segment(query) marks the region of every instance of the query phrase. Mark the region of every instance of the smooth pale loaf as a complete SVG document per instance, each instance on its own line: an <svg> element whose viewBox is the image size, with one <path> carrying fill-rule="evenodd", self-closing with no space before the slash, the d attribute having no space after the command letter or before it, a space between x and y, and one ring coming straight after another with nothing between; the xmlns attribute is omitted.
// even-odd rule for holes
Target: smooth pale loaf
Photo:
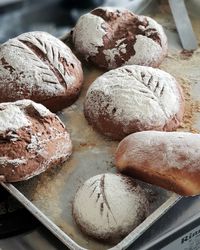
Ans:
<svg viewBox="0 0 200 250"><path fill-rule="evenodd" d="M187 132L170 132L148 131L136 133L128 136L121 141L117 149L115 157L116 161L116 166L119 171L130 175L141 180L164 188L185 196L191 196L200 194L200 134L194 134Z"/></svg>
<svg viewBox="0 0 200 250"><path fill-rule="evenodd" d="M148 214L149 204L146 193L143 190L132 178L118 174L106 173L89 178L78 190L73 201L73 216L77 224L81 229L82 231L91 236L100 240L114 241L118 240L128 234L144 220Z"/></svg>

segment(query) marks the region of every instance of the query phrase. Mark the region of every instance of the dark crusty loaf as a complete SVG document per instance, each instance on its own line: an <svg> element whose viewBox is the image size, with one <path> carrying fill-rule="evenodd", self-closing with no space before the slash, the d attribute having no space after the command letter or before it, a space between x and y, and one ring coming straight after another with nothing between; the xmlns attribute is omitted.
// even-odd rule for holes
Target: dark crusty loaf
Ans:
<svg viewBox="0 0 200 250"><path fill-rule="evenodd" d="M91 125L101 133L113 139L121 139L130 133L146 130L159 130L170 131L174 130L179 126L183 116L184 108L184 98L182 94L181 88L176 79L166 72L161 70L145 66L132 65L128 65L110 71L97 78L91 85L87 93L84 104L84 110L85 116Z"/></svg>
<svg viewBox="0 0 200 250"><path fill-rule="evenodd" d="M157 185L182 195L188 196L200 194L200 134L194 134L186 132L168 132L146 131L129 135L120 142L116 154L116 165L118 170L149 183Z"/></svg>
<svg viewBox="0 0 200 250"><path fill-rule="evenodd" d="M100 7L80 17L73 31L73 40L74 46L77 52L82 55L85 59L94 63L100 67L111 69L128 64L135 64L156 67L162 62L167 53L167 38L161 25L151 18L146 16L140 16L136 15L130 11L122 8Z"/></svg>
<svg viewBox="0 0 200 250"><path fill-rule="evenodd" d="M149 204L145 193L143 190L132 178L117 174L106 173L91 177L80 187L75 196L73 203L73 215L76 222L82 230L82 231L95 238L105 240L113 241L125 236L142 222L148 214Z"/></svg>
<svg viewBox="0 0 200 250"><path fill-rule="evenodd" d="M0 106L0 175L3 180L7 182L14 182L28 179L40 173L53 166L59 165L65 161L70 155L72 150L72 146L69 134L66 130L64 125L56 115L52 113L42 105L29 100L22 100L11 103L1 103Z"/></svg>
<svg viewBox="0 0 200 250"><path fill-rule="evenodd" d="M82 85L83 75L81 64L77 58L73 54L71 50L62 42L58 39L47 33L46 32L33 32L25 33L4 43L0 48L0 98L0 102L8 102L23 99L29 99L43 104L52 111L57 111L62 109L71 104L78 96Z"/></svg>

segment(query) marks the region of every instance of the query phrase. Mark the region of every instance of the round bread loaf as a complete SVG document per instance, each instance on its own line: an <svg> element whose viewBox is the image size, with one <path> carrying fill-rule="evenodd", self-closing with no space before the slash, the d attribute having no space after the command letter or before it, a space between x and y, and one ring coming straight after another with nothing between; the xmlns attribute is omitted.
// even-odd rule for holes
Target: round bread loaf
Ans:
<svg viewBox="0 0 200 250"><path fill-rule="evenodd" d="M57 111L62 109L74 102L78 96L82 85L83 75L81 64L66 45L58 39L47 33L46 32L35 32L25 33L4 43L0 48L0 98L0 102L8 102L23 99L29 99L43 104L52 111Z"/></svg>
<svg viewBox="0 0 200 250"><path fill-rule="evenodd" d="M149 67L143 66L131 65L112 70L104 74L95 80L89 88L85 99L84 108L85 116L90 124L101 133L113 139L121 139L127 135L134 132L146 130L161 130L170 131L176 129L182 120L184 108L184 101L181 89L179 85L171 75L163 71Z"/></svg>
<svg viewBox="0 0 200 250"><path fill-rule="evenodd" d="M194 134L186 132L170 132L148 131L144 131L137 133L128 136L121 141L116 152L116 165L118 170L146 182L157 185L185 196L200 195L200 134Z"/></svg>
<svg viewBox="0 0 200 250"><path fill-rule="evenodd" d="M156 67L160 65L167 53L167 38L163 30L162 26L151 18L146 16L139 16L126 9L105 7L100 7L80 17L73 31L73 41L75 50L87 60L92 62L99 66L107 69L111 69L128 64L135 64Z"/></svg>
<svg viewBox="0 0 200 250"><path fill-rule="evenodd" d="M76 222L83 232L97 239L113 241L117 239L118 240L126 235L134 229L139 224L144 220L147 215L148 201L141 187L136 184L133 179L126 176L108 173L95 176L86 181L79 189L76 194L73 203L73 215Z"/></svg>
<svg viewBox="0 0 200 250"><path fill-rule="evenodd" d="M64 125L56 115L52 113L42 105L29 100L21 100L11 103L1 103L0 106L0 172L1 180L8 182L14 182L28 179L43 172L47 169L53 166L59 165L65 161L71 154L72 150L72 146L69 134L66 130Z"/></svg>

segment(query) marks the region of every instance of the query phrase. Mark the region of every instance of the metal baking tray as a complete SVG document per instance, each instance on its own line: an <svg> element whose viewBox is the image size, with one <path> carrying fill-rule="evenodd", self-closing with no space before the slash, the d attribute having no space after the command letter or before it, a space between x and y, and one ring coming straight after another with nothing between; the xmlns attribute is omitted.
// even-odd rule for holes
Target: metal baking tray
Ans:
<svg viewBox="0 0 200 250"><path fill-rule="evenodd" d="M85 78L84 83L80 98L71 106L58 114L70 132L73 144L73 154L70 159L62 166L55 167L42 174L27 181L12 184L2 183L1 185L9 191L13 195L51 231L56 236L70 249L89 249L102 250L106 249L119 250L125 249L129 246L146 230L181 198L179 195L151 185L143 183L141 184L147 193L151 203L150 213L148 217L126 237L115 245L106 244L88 237L81 232L76 225L72 217L72 202L76 191L81 184L87 179L97 174L108 172L115 172L115 168L113 163L114 153L118 143L107 139L94 131L87 123L83 114L83 101L88 87L94 79L104 72L88 66L84 66L84 74ZM186 102L185 115L183 123L180 130L187 131L199 132L200 124L200 104L199 100L200 86L198 83L200 78L200 73L199 69L200 61L200 48L192 54L181 53L181 48L172 18L164 3L158 14L148 13L161 23L165 27L168 37L170 46L169 53L160 67L175 76L182 86L184 91ZM192 16L193 28L200 39L199 20L196 16Z"/></svg>

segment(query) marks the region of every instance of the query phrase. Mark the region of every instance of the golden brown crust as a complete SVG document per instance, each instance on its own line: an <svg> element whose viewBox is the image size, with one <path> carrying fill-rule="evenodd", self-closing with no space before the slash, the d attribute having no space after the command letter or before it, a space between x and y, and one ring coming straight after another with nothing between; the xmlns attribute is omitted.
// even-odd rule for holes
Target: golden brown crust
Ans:
<svg viewBox="0 0 200 250"><path fill-rule="evenodd" d="M121 172L144 181L164 188L184 196L191 196L200 194L200 169L199 165L200 159L199 149L200 145L200 135L181 132L165 132L147 131L134 134L127 137L121 141L116 152L115 158L117 169Z"/></svg>

